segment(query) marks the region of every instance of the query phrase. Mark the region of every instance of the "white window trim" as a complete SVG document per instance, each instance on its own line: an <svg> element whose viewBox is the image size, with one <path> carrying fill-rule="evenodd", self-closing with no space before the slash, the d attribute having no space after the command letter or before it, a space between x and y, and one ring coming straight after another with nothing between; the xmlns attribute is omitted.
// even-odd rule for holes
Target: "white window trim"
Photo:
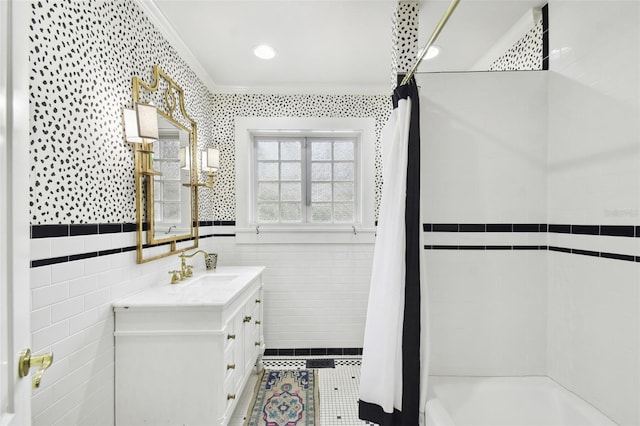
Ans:
<svg viewBox="0 0 640 426"><path fill-rule="evenodd" d="M375 239L374 209L375 203L375 118L268 117L235 117L236 219L236 243L373 243ZM360 146L360 163L358 181L358 191L361 197L360 216L354 225L339 225L335 224L265 225L252 222L252 190L253 170L252 147L254 133L277 132L281 133L301 131L310 132L314 130L325 132L357 132L361 133Z"/></svg>

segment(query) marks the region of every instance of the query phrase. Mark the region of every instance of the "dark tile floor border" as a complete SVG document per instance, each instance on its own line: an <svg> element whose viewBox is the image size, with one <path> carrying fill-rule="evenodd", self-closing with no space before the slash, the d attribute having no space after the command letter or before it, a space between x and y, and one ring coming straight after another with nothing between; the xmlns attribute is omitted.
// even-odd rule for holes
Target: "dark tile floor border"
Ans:
<svg viewBox="0 0 640 426"><path fill-rule="evenodd" d="M281 348L277 349L266 349L263 356L329 356L352 355L362 355L362 348Z"/></svg>

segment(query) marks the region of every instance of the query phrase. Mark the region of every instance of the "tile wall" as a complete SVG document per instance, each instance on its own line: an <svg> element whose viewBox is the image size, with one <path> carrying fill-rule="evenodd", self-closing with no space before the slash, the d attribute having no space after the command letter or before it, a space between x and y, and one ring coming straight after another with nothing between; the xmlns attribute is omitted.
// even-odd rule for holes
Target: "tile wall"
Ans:
<svg viewBox="0 0 640 426"><path fill-rule="evenodd" d="M546 224L546 129L547 75L543 72L504 72L490 73L442 73L418 76L418 84L429 89L421 92L422 193L424 222L425 272L429 287L430 331L430 373L462 375L528 375L545 374L546 366Z"/></svg>
<svg viewBox="0 0 640 426"><path fill-rule="evenodd" d="M577 2L551 0L549 6L550 29L549 122L549 159L548 198L550 223L586 225L619 225L630 234L630 229L640 224L640 91L640 3L624 1L595 1ZM639 238L586 233L580 234L550 234L549 244L592 252L604 252L622 255L627 261L549 251L548 314L548 372L553 379L590 402L621 425L640 425L640 273L637 262L640 251Z"/></svg>

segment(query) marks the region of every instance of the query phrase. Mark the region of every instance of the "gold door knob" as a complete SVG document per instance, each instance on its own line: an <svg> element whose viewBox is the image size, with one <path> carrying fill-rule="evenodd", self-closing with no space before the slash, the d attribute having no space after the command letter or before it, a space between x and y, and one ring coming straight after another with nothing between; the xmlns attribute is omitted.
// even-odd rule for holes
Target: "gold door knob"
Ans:
<svg viewBox="0 0 640 426"><path fill-rule="evenodd" d="M256 298L255 303L261 303L261 299L257 299Z"/></svg>
<svg viewBox="0 0 640 426"><path fill-rule="evenodd" d="M227 396L227 400L232 400L236 398L236 395L234 394L228 394Z"/></svg>
<svg viewBox="0 0 640 426"><path fill-rule="evenodd" d="M44 371L53 363L53 353L49 353L32 357L30 349L26 349L20 353L18 368L19 377L24 377L28 375L31 366L37 366L39 368L33 379L33 388L39 388Z"/></svg>
<svg viewBox="0 0 640 426"><path fill-rule="evenodd" d="M246 323L250 322L252 318L251 316L245 316L243 322Z"/></svg>
<svg viewBox="0 0 640 426"><path fill-rule="evenodd" d="M261 323L261 321L260 320L256 320L255 323L256 325L260 325Z"/></svg>
<svg viewBox="0 0 640 426"><path fill-rule="evenodd" d="M236 337L236 335L234 334L228 334L227 337L228 340L233 339L237 338Z"/></svg>
<svg viewBox="0 0 640 426"><path fill-rule="evenodd" d="M260 346L261 344L261 342L255 342L255 346Z"/></svg>
<svg viewBox="0 0 640 426"><path fill-rule="evenodd" d="M227 367L227 369L235 369L235 364L228 364Z"/></svg>

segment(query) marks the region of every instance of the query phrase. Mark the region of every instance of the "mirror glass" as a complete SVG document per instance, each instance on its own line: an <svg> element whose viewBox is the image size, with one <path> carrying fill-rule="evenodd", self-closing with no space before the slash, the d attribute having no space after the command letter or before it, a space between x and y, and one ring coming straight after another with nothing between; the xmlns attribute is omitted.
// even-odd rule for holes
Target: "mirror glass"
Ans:
<svg viewBox="0 0 640 426"><path fill-rule="evenodd" d="M190 165L186 160L190 158L190 132L171 120L159 115L158 119L159 139L153 143L154 157L154 168L159 171L161 175L154 175L153 217L154 221L152 241L155 241L170 237L182 236L191 237L192 216L191 201L191 176Z"/></svg>
<svg viewBox="0 0 640 426"><path fill-rule="evenodd" d="M134 104L154 105L157 111L158 139L136 144L135 157L137 242L137 262L142 263L198 247L197 164L193 161L197 145L197 127L195 122L186 112L183 89L155 64L153 70L153 83L148 83L135 75L133 79L133 98Z"/></svg>

